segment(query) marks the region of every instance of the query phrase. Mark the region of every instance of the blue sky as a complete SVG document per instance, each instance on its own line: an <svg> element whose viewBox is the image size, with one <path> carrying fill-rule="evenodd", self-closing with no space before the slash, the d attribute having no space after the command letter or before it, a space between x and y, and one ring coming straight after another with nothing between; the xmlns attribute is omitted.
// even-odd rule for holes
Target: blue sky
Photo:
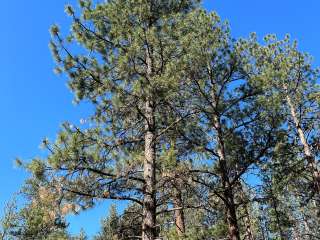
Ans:
<svg viewBox="0 0 320 240"><path fill-rule="evenodd" d="M30 0L26 1L16 0L1 0L1 10L0 19L1 25L0 50L1 54L0 63L0 181L1 185L0 192L0 209L10 199L13 193L18 191L26 176L23 170L15 168L13 162L16 157L28 160L36 156L43 154L39 148L40 141L47 136L53 140L61 123L66 120L78 124L80 119L88 115L89 107L85 103L75 107L72 103L72 95L68 89L64 78L55 76L52 70L54 65L48 46L50 36L48 30L51 24L57 23L65 30L69 30L69 18L64 15L64 7L66 3L76 4L76 0ZM251 32L256 32L260 38L268 33L275 33L281 38L287 33L299 41L301 49L310 53L315 57L315 64L320 65L320 50L319 46L320 32L319 26L320 20L320 0L303 1L299 0L270 0L266 1L248 0L206 0L203 5L210 10L216 10L223 19L229 19L233 36L246 36ZM100 218L107 214L109 201L93 210L71 218L70 232L77 232L82 226L91 235L99 229Z"/></svg>

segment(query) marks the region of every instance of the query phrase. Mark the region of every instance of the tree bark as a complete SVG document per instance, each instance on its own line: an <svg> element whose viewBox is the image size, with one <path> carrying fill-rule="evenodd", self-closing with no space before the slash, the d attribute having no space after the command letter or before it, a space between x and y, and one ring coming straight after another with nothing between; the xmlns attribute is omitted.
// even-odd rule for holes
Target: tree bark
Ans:
<svg viewBox="0 0 320 240"><path fill-rule="evenodd" d="M143 213L142 236L142 240L155 240L156 236L156 175L156 129L155 122L154 103L151 96L148 96L145 103L145 157L143 166L144 178L144 186ZM147 64L146 69L147 79L149 82L152 74L152 61L150 56L149 49L146 49L146 62Z"/></svg>
<svg viewBox="0 0 320 240"><path fill-rule="evenodd" d="M245 234L245 239L248 240L254 240L254 236L253 234L250 214L248 210L247 204L245 207L245 215L246 213L245 222L245 229L246 227Z"/></svg>
<svg viewBox="0 0 320 240"><path fill-rule="evenodd" d="M145 128L146 132L145 137L145 148L144 171L144 178L145 182L144 189L143 212L143 217L142 236L142 240L154 240L155 238L156 211L156 196L155 181L156 183L155 174L155 162L156 158L155 147L155 136L154 123L155 121L154 116L153 105L151 101L146 101L145 111L146 121Z"/></svg>
<svg viewBox="0 0 320 240"><path fill-rule="evenodd" d="M300 140L303 146L304 152L305 155L309 166L312 172L314 184L314 189L319 195L320 193L320 174L316 161L315 156L314 156L308 143L302 128L299 120L297 116L296 110L292 101L291 97L287 94L286 99L287 103L290 109L291 116L295 125Z"/></svg>
<svg viewBox="0 0 320 240"><path fill-rule="evenodd" d="M226 210L226 218L228 226L229 240L240 240L240 233L238 224L237 220L236 207L234 200L234 195L233 191L228 174L228 170L227 165L223 137L222 130L220 122L220 118L215 114L213 117L213 124L215 129L217 133L217 154L219 157L219 166L221 175L224 201Z"/></svg>
<svg viewBox="0 0 320 240"><path fill-rule="evenodd" d="M234 202L234 196L232 192L232 189L227 189L229 190L225 191L224 197L226 198L226 212L228 227L229 236L229 240L240 240L240 235L238 223L237 218L236 210L236 206Z"/></svg>
<svg viewBox="0 0 320 240"><path fill-rule="evenodd" d="M182 198L181 191L178 189L176 189L175 195L173 201L175 210L174 212L175 218L175 222L176 232L179 238L181 239L184 237L185 233L185 220L184 215Z"/></svg>

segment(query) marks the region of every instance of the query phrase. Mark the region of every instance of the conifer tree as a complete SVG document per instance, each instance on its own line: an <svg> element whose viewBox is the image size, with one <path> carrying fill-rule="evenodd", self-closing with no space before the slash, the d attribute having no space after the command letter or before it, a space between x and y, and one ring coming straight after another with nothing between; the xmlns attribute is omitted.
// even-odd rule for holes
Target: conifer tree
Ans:
<svg viewBox="0 0 320 240"><path fill-rule="evenodd" d="M65 199L76 202L83 208L91 207L99 199L108 199L129 200L143 205L142 240L156 239L157 179L157 168L160 164L156 159L166 132L190 113L175 111L175 105L180 103L178 90L182 87L178 66L180 59L185 52L179 47L177 39L189 30L183 19L197 6L197 1L168 1L146 0L134 1L114 0L99 4L94 4L90 1L80 0L81 15L77 16L76 11L70 6L66 6L66 11L73 19L72 30L69 36L63 39L57 26L52 27L51 31L53 38L50 45L58 66L55 71L67 73L69 80L69 86L76 96L76 101L89 100L94 104L95 112L91 120L96 127L83 131L79 128L71 128L67 123L54 144L44 140L44 144L51 153L47 161L41 169L45 170L48 181L60 183ZM79 44L84 51L71 51L73 42Z"/></svg>
<svg viewBox="0 0 320 240"><path fill-rule="evenodd" d="M121 240L138 238L143 240L168 239L206 239L250 240L257 239L317 239L320 225L320 217L316 210L320 204L319 135L319 109L320 97L317 82L319 71L312 67L310 56L299 51L297 45L287 37L280 42L272 35L266 37L265 44L259 44L254 33L247 39L232 39L228 24L221 21L216 13L207 13L196 0L111 0L99 3L88 0L79 0L79 9L66 5L66 12L72 19L70 35L64 36L57 25L52 26L50 47L57 64L55 71L68 76L68 85L74 94L76 103L87 101L93 106L93 113L79 126L65 122L55 141L43 140L43 146L49 154L45 159L36 159L25 165L33 174L23 191L29 196L27 206L16 214L12 205L3 221L2 238L15 232L21 239L87 239L84 232L73 238L65 232L64 215L87 209L106 199L123 200L130 203L121 215L112 207L95 239Z"/></svg>
<svg viewBox="0 0 320 240"><path fill-rule="evenodd" d="M16 231L19 221L19 217L17 211L17 204L15 199L13 199L5 205L5 209L4 214L1 220L1 226L0 239L2 240L6 240Z"/></svg>
<svg viewBox="0 0 320 240"><path fill-rule="evenodd" d="M277 40L274 35L269 35L265 38L266 44L262 46L255 43L256 48L252 53L256 68L255 72L257 81L261 84L266 94L267 100L274 99L273 104L278 105L277 109L273 109L279 116L282 116L284 125L289 138L288 140L291 144L296 145L296 150L300 149L297 153L296 157L297 161L305 161L304 166L309 173L312 180L310 181L313 189L313 194L319 195L320 187L319 168L317 160L318 153L319 125L319 87L317 83L319 76L319 70L312 67L312 60L311 56L298 50L297 41L292 42L288 36L282 40ZM300 158L302 153L305 158Z"/></svg>
<svg viewBox="0 0 320 240"><path fill-rule="evenodd" d="M259 166L268 156L272 151L278 139L279 122L275 116L264 114L269 111L261 105L259 98L262 92L258 85L254 86L251 77L251 63L248 59L244 41L234 42L230 35L228 26L221 22L216 14L208 14L204 11L200 11L191 19L189 24L193 30L185 38L184 46L188 49L189 54L186 61L188 72L188 82L192 100L191 108L198 113L196 120L200 128L193 135L201 133L202 137L201 142L185 137L197 147L197 151L205 162L205 168L193 170L195 181L208 187L211 193L220 198L224 205L226 223L229 228L229 239L240 240L240 231L237 213L238 200L237 187L239 182L245 174L250 174L251 169ZM197 44L189 44L189 39L193 39ZM192 59L193 55L197 57Z"/></svg>
<svg viewBox="0 0 320 240"><path fill-rule="evenodd" d="M102 229L98 236L95 237L96 240L118 240L119 238L119 234L118 234L120 227L119 228L120 222L120 221L115 205L112 205L110 208L109 213L107 218L102 221Z"/></svg>
<svg viewBox="0 0 320 240"><path fill-rule="evenodd" d="M26 198L26 204L22 207L17 207L16 201L9 202L6 207L4 215L1 221L2 222L1 239L4 240L34 240L32 239L41 240L52 240L56 239L67 240L71 237L67 234L66 229L67 225L62 216L60 209L54 196L50 191L43 188L36 188L30 187L22 189L22 193Z"/></svg>

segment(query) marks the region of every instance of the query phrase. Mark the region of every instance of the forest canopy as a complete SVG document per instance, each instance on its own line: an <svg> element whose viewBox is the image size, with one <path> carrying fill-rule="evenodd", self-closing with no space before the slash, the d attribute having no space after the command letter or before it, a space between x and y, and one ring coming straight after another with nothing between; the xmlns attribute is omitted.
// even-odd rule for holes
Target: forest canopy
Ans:
<svg viewBox="0 0 320 240"><path fill-rule="evenodd" d="M2 222L1 239L62 239L89 239L82 230L77 237L68 234L66 216L89 209L106 200L125 201L128 207L122 212L117 212L116 206L111 206L108 215L101 223L101 231L92 239L101 240L124 240L131 239L154 240L223 240L273 240L320 239L320 175L319 163L320 151L319 133L320 114L319 69L314 66L310 55L300 50L296 41L287 36L281 40L271 33L260 42L254 32L246 38L234 38L227 22L223 21L216 12L207 12L198 0L110 0L96 4L90 0L79 0L79 8L67 4L65 11L72 21L69 34L64 34L56 24L51 27L51 40L49 45L56 64L55 72L67 77L68 86L73 93L75 102L89 102L94 110L91 116L84 120L87 124L78 126L64 122L55 141L44 139L42 144L48 156L18 163L31 174L20 191L27 201L23 207L18 207L16 201L8 203Z"/></svg>

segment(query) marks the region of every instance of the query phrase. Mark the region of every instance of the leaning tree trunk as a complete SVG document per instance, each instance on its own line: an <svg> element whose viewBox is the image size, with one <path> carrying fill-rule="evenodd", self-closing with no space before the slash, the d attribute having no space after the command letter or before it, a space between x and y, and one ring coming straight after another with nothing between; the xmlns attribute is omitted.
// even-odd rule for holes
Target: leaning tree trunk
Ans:
<svg viewBox="0 0 320 240"><path fill-rule="evenodd" d="M291 116L295 125L300 140L303 146L304 152L305 155L309 166L312 172L314 188L315 192L319 193L320 195L320 174L319 170L317 166L316 160L307 141L306 137L304 133L300 122L297 115L296 110L292 101L291 97L287 94L286 99L287 103L290 109Z"/></svg>

